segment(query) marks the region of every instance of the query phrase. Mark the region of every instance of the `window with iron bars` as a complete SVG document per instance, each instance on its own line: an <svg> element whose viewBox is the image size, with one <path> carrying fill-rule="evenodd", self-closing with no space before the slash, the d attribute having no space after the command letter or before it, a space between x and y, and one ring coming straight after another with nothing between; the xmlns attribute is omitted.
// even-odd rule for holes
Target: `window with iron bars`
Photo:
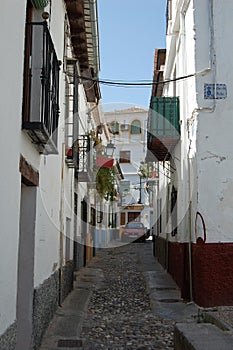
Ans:
<svg viewBox="0 0 233 350"><path fill-rule="evenodd" d="M78 161L78 117L79 99L78 80L77 65L77 61L73 59L66 59L66 87L65 91L66 95L65 104L66 107L65 112L65 135L66 157L66 162L69 167L77 167Z"/></svg>
<svg viewBox="0 0 233 350"><path fill-rule="evenodd" d="M37 147L40 153L47 154L54 154L58 153L57 146L57 133L59 114L59 63L47 25L46 21L42 22L32 22L26 24L24 74L23 112L22 124L22 128L26 130L33 142Z"/></svg>

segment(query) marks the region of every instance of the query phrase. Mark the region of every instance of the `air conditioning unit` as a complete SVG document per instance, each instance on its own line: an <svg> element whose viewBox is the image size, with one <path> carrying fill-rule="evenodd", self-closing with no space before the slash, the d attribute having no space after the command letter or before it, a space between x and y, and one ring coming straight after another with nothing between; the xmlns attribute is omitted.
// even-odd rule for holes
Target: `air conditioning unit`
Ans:
<svg viewBox="0 0 233 350"><path fill-rule="evenodd" d="M129 124L121 124L121 131L128 131L129 129Z"/></svg>

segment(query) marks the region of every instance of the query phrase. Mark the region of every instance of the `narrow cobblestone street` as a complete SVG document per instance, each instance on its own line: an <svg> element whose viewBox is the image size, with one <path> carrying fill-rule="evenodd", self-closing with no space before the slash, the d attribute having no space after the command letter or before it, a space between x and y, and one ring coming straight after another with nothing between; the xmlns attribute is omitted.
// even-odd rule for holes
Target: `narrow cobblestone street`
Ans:
<svg viewBox="0 0 233 350"><path fill-rule="evenodd" d="M146 288L145 280L141 268L140 251L145 248L144 244L136 243L138 244L129 244L121 247L105 249L98 254L88 266L101 269L103 273L103 281L93 293L88 309L87 314L80 337L83 339L83 349L87 350L96 349L159 349L164 350L173 348L173 320L163 319L151 311L150 304L150 300Z"/></svg>
<svg viewBox="0 0 233 350"><path fill-rule="evenodd" d="M117 240L113 246L98 250L96 254L85 267L75 273L74 288L57 311L44 336L40 350L66 350L71 348L78 350L96 350L100 349L109 350L126 350L152 349L163 350L174 349L173 336L175 322L192 322L197 314L196 306L191 303L186 304L180 297L180 291L175 283L153 256L152 240L144 243L136 243L123 245Z"/></svg>

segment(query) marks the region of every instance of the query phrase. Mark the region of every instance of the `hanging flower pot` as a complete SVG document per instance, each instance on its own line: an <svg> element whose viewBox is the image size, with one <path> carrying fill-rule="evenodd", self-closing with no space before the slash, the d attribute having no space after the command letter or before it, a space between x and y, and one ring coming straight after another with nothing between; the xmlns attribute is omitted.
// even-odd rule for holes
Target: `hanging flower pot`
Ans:
<svg viewBox="0 0 233 350"><path fill-rule="evenodd" d="M33 5L36 9L42 9L48 5L49 1L50 0L31 0L31 1Z"/></svg>
<svg viewBox="0 0 233 350"><path fill-rule="evenodd" d="M72 147L70 147L66 150L66 154L67 158L72 158L73 154Z"/></svg>

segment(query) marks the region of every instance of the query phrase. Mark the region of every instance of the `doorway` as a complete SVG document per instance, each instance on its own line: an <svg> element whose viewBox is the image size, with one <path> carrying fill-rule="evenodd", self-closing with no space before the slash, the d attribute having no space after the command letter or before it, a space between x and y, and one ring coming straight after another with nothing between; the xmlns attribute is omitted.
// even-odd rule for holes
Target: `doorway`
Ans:
<svg viewBox="0 0 233 350"><path fill-rule="evenodd" d="M18 271L17 294L17 307L16 311L17 317L17 335L16 350L31 350L33 342L33 306L34 284L34 261L35 239L36 206L37 187L33 186L28 186L23 183L21 185L20 221L19 241L18 258Z"/></svg>

